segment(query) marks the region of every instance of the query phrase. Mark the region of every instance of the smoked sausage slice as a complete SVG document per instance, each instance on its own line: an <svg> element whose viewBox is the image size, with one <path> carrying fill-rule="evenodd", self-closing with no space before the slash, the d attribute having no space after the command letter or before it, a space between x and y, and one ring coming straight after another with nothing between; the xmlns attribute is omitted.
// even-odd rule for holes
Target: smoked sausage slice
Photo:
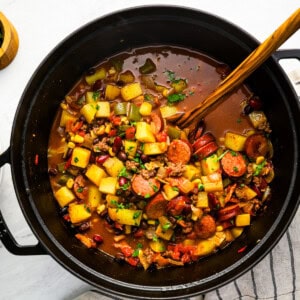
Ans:
<svg viewBox="0 0 300 300"><path fill-rule="evenodd" d="M246 162L244 158L241 153L233 151L228 151L223 157L221 160L221 163L223 170L228 176L233 177L239 177L245 174L247 167Z"/></svg>
<svg viewBox="0 0 300 300"><path fill-rule="evenodd" d="M139 196L147 198L149 198L151 197L159 191L160 187L160 183L157 179L153 178L150 178L146 180L141 174L137 174L132 180L132 188L135 193Z"/></svg>
<svg viewBox="0 0 300 300"><path fill-rule="evenodd" d="M181 140L175 139L170 144L168 148L167 154L168 160L174 163L180 163L184 164L188 163L191 157L191 150L189 145L185 142Z"/></svg>
<svg viewBox="0 0 300 300"><path fill-rule="evenodd" d="M260 156L265 156L268 152L269 151L268 142L267 138L263 135L259 133L257 133L252 135L251 135L246 139L245 144L245 151L248 157L253 160Z"/></svg>
<svg viewBox="0 0 300 300"><path fill-rule="evenodd" d="M197 236L198 237L202 239L206 239L214 235L216 231L216 223L213 217L209 215L206 215L204 216L194 224L194 230Z"/></svg>
<svg viewBox="0 0 300 300"><path fill-rule="evenodd" d="M166 200L165 199L161 193L158 193L154 198L149 201L145 208L145 210L146 214L149 219L157 219L162 216L166 214L166 208L168 204L168 201Z"/></svg>

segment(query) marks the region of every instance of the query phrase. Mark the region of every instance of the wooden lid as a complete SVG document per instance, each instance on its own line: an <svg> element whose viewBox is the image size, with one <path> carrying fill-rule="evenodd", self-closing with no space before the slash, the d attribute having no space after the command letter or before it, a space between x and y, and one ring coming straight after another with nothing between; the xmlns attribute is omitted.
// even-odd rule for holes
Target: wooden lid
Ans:
<svg viewBox="0 0 300 300"><path fill-rule="evenodd" d="M11 62L15 57L17 53L19 45L19 40L17 32L15 28L14 27L4 15L4 14L0 12L0 29L3 36L3 40L1 45L0 46L0 69L2 69L9 65Z"/></svg>

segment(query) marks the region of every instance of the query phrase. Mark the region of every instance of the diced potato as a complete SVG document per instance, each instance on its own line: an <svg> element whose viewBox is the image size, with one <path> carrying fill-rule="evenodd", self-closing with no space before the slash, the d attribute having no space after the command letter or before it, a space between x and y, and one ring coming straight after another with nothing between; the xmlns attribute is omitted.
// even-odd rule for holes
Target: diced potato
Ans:
<svg viewBox="0 0 300 300"><path fill-rule="evenodd" d="M254 128L262 128L266 126L268 122L267 123L267 118L263 111L254 111L249 114L249 118Z"/></svg>
<svg viewBox="0 0 300 300"><path fill-rule="evenodd" d="M99 101L98 103L97 101L97 105L96 109L97 107L96 117L101 118L101 117L106 118L110 117L110 112L111 114L110 107L110 103L106 101Z"/></svg>
<svg viewBox="0 0 300 300"><path fill-rule="evenodd" d="M215 249L216 247L213 239L208 239L210 240L202 240L198 243L196 251L193 253L198 256L203 256L211 254Z"/></svg>
<svg viewBox="0 0 300 300"><path fill-rule="evenodd" d="M198 194L198 198L197 200L196 207L202 208L206 208L209 207L209 202L207 192L203 191L200 191Z"/></svg>
<svg viewBox="0 0 300 300"><path fill-rule="evenodd" d="M207 192L212 192L223 191L223 184L221 174L218 172L214 172L216 173L212 173L206 176L201 176L201 179L204 186L204 190Z"/></svg>
<svg viewBox="0 0 300 300"><path fill-rule="evenodd" d="M242 227L234 227L231 229L231 233L235 239L236 238L239 237L243 232L244 228Z"/></svg>
<svg viewBox="0 0 300 300"><path fill-rule="evenodd" d="M85 148L79 147L75 147L73 150L71 160L71 165L82 168L86 168L89 162L91 151Z"/></svg>
<svg viewBox="0 0 300 300"><path fill-rule="evenodd" d="M88 207L84 204L70 204L68 210L71 222L74 224L80 223L84 221L85 221L91 217L91 213Z"/></svg>
<svg viewBox="0 0 300 300"><path fill-rule="evenodd" d="M113 208L109 207L108 210L109 217L114 221L115 221L121 224L128 225L139 226L142 216L142 210L134 210L122 208Z"/></svg>
<svg viewBox="0 0 300 300"><path fill-rule="evenodd" d="M93 74L85 77L86 82L90 85L92 85L95 81L103 79L106 77L106 72L105 68L101 68L99 69Z"/></svg>
<svg viewBox="0 0 300 300"><path fill-rule="evenodd" d="M175 93L180 93L185 89L187 88L187 84L186 80L182 79L181 79L174 81L171 85L172 87L175 91Z"/></svg>
<svg viewBox="0 0 300 300"><path fill-rule="evenodd" d="M114 207L114 203L115 203L119 201L119 197L115 195L107 194L105 199L107 203L108 206L113 205Z"/></svg>
<svg viewBox="0 0 300 300"><path fill-rule="evenodd" d="M90 185L88 189L88 204L91 209L95 209L100 204L101 198L101 194L97 186L94 185Z"/></svg>
<svg viewBox="0 0 300 300"><path fill-rule="evenodd" d="M174 198L179 195L179 189L176 187L172 187L171 185L167 184L166 183L163 187L164 193L163 195L166 200L170 200Z"/></svg>
<svg viewBox="0 0 300 300"><path fill-rule="evenodd" d="M175 106L162 106L164 107L160 107L160 111L162 116L164 119L168 117L172 116L178 113L178 108Z"/></svg>
<svg viewBox="0 0 300 300"><path fill-rule="evenodd" d="M125 85L125 86L121 88L121 94L124 100L127 101L128 101L139 96L143 93L140 83L130 83L132 84Z"/></svg>
<svg viewBox="0 0 300 300"><path fill-rule="evenodd" d="M86 104L81 108L80 113L84 116L86 120L89 124L93 121L97 111L96 104L93 104L89 103L87 104Z"/></svg>
<svg viewBox="0 0 300 300"><path fill-rule="evenodd" d="M62 110L61 118L60 121L60 125L61 127L65 127L68 122L70 122L74 123L77 119L74 115L70 114L67 110Z"/></svg>
<svg viewBox="0 0 300 300"><path fill-rule="evenodd" d="M128 156L129 158L133 158L135 156L137 149L138 143L135 141L125 140L124 143L124 148L125 152Z"/></svg>
<svg viewBox="0 0 300 300"><path fill-rule="evenodd" d="M244 149L244 145L247 138L248 137L239 134L233 133L228 131L228 132L225 133L224 146L234 151L243 151Z"/></svg>
<svg viewBox="0 0 300 300"><path fill-rule="evenodd" d="M217 154L212 154L212 155L207 157L200 162L201 164L202 171L203 175L208 175L217 171L220 169L220 162L219 162Z"/></svg>
<svg viewBox="0 0 300 300"><path fill-rule="evenodd" d="M118 177L104 177L106 178L102 178L99 185L99 191L105 194L110 194L114 195L116 194L117 178Z"/></svg>
<svg viewBox="0 0 300 300"><path fill-rule="evenodd" d="M151 143L146 143L144 144L143 153L146 155L156 155L164 153L167 151L167 147L168 147L166 142L153 142Z"/></svg>
<svg viewBox="0 0 300 300"><path fill-rule="evenodd" d="M250 224L251 218L250 214L246 213L247 214L241 214L236 216L235 223L236 226L239 227L249 226Z"/></svg>
<svg viewBox="0 0 300 300"><path fill-rule="evenodd" d="M143 102L140 107L139 111L142 116L147 116L151 115L152 110L152 106L151 103L147 102Z"/></svg>
<svg viewBox="0 0 300 300"><path fill-rule="evenodd" d="M171 228L164 230L162 225L160 224L159 224L155 232L157 236L165 240L170 240L174 232L175 231Z"/></svg>
<svg viewBox="0 0 300 300"><path fill-rule="evenodd" d="M86 103L95 104L98 100L99 102L100 96L100 92L94 92L88 91L87 93L86 91L85 100L86 98Z"/></svg>
<svg viewBox="0 0 300 300"><path fill-rule="evenodd" d="M248 201L256 197L257 195L257 193L252 189L246 185L241 185L243 186L238 186L235 190L236 196L241 199Z"/></svg>
<svg viewBox="0 0 300 300"><path fill-rule="evenodd" d="M133 73L129 70L128 70L124 72L119 75L119 80L127 84L129 83L133 83L135 81L135 77Z"/></svg>
<svg viewBox="0 0 300 300"><path fill-rule="evenodd" d="M195 186L194 183L187 179L183 177L181 178L184 180L179 181L178 186L178 187L182 193L187 194L193 190Z"/></svg>
<svg viewBox="0 0 300 300"><path fill-rule="evenodd" d="M152 132L150 124L149 124L145 122L137 122L136 125L136 131L135 138L139 141L145 143L151 143L155 142L155 138L153 133Z"/></svg>
<svg viewBox="0 0 300 300"><path fill-rule="evenodd" d="M200 168L195 167L197 166L191 165L186 165L185 167L185 171L183 175L186 178L191 181L192 181L197 178L200 178L201 174L201 172Z"/></svg>
<svg viewBox="0 0 300 300"><path fill-rule="evenodd" d="M121 91L119 87L115 85L109 84L107 84L105 91L105 99L109 100L113 100L117 98L120 94Z"/></svg>
<svg viewBox="0 0 300 300"><path fill-rule="evenodd" d="M72 202L76 198L72 191L65 186L64 186L55 192L55 197L61 207L63 207L67 205Z"/></svg>
<svg viewBox="0 0 300 300"><path fill-rule="evenodd" d="M124 166L123 162L116 157L109 157L103 164L108 174L113 177L117 177Z"/></svg>
<svg viewBox="0 0 300 300"><path fill-rule="evenodd" d="M214 236L211 238L214 240L214 244L218 247L219 247L225 242L226 238L226 236L224 232L222 231L218 231L220 232L216 232Z"/></svg>
<svg viewBox="0 0 300 300"><path fill-rule="evenodd" d="M154 241L153 240L149 242L149 245L150 247L153 251L158 253L163 252L167 249L166 248L165 242L159 239L158 239Z"/></svg>
<svg viewBox="0 0 300 300"><path fill-rule="evenodd" d="M105 171L102 168L95 164L91 164L88 168L85 175L89 178L89 180L95 184L95 185L99 186L99 184L102 178L107 177L107 175Z"/></svg>

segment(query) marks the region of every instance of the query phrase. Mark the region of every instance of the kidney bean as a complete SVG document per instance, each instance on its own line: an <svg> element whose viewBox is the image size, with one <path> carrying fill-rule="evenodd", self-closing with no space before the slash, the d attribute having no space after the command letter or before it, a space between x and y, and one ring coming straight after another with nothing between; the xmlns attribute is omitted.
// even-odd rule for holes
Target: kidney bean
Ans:
<svg viewBox="0 0 300 300"><path fill-rule="evenodd" d="M120 176L118 182L120 186L122 186L128 183L128 179L126 177Z"/></svg>
<svg viewBox="0 0 300 300"><path fill-rule="evenodd" d="M149 160L150 160L148 156L144 154L143 153L140 157L143 163L149 162Z"/></svg>
<svg viewBox="0 0 300 300"><path fill-rule="evenodd" d="M90 227L90 223L89 222L85 222L81 224L78 228L79 231L82 232L83 232L89 229Z"/></svg>
<svg viewBox="0 0 300 300"><path fill-rule="evenodd" d="M243 112L244 112L245 115L249 115L253 110L253 106L252 108L251 105L247 104L244 108Z"/></svg>
<svg viewBox="0 0 300 300"><path fill-rule="evenodd" d="M127 156L125 152L123 151L119 151L118 155L116 156L122 161L126 161L127 160Z"/></svg>
<svg viewBox="0 0 300 300"><path fill-rule="evenodd" d="M112 149L114 153L118 153L120 150L123 144L122 143L122 138L118 136L116 136L113 143Z"/></svg>
<svg viewBox="0 0 300 300"><path fill-rule="evenodd" d="M103 89L104 88L103 83L103 81L102 80L98 80L93 84L93 88L92 86L93 91L99 91Z"/></svg>
<svg viewBox="0 0 300 300"><path fill-rule="evenodd" d="M48 174L51 176L56 176L58 172L57 168L53 167L50 167L48 170Z"/></svg>
<svg viewBox="0 0 300 300"><path fill-rule="evenodd" d="M99 164L103 164L109 157L108 153L107 155L101 155L96 158L96 162Z"/></svg>
<svg viewBox="0 0 300 300"><path fill-rule="evenodd" d="M103 237L99 234L94 234L93 236L93 240L97 243L99 244L103 243Z"/></svg>
<svg viewBox="0 0 300 300"><path fill-rule="evenodd" d="M249 100L249 105L255 110L260 110L262 107L262 102L260 98L258 97L254 97Z"/></svg>

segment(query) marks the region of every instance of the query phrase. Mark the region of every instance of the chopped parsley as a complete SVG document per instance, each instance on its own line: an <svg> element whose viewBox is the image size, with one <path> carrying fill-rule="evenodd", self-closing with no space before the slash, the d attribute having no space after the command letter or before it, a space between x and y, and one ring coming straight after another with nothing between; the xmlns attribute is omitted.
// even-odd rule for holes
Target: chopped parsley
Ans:
<svg viewBox="0 0 300 300"><path fill-rule="evenodd" d="M167 231L169 229L171 229L169 228L173 225L169 222L166 222L166 223L162 225L162 227L163 231Z"/></svg>
<svg viewBox="0 0 300 300"><path fill-rule="evenodd" d="M134 211L133 218L134 219L138 219L140 216L142 212L140 211L136 211L135 213Z"/></svg>
<svg viewBox="0 0 300 300"><path fill-rule="evenodd" d="M119 173L118 177L126 177L127 179L128 175L127 170L125 166L124 166Z"/></svg>
<svg viewBox="0 0 300 300"><path fill-rule="evenodd" d="M179 94L172 94L167 96L167 101L168 105L172 105L179 102L183 101L186 97L186 95L181 93L177 93Z"/></svg>
<svg viewBox="0 0 300 300"><path fill-rule="evenodd" d="M119 203L119 202L115 200L111 200L110 203L111 205L115 206L119 209L124 209L125 207L123 203Z"/></svg>
<svg viewBox="0 0 300 300"><path fill-rule="evenodd" d="M98 91L95 92L94 91L92 97L94 101L98 101L97 100L100 96L100 92Z"/></svg>
<svg viewBox="0 0 300 300"><path fill-rule="evenodd" d="M257 165L255 169L255 171L253 175L256 176L258 176L260 174L266 163L265 159L262 163Z"/></svg>
<svg viewBox="0 0 300 300"><path fill-rule="evenodd" d="M148 193L146 194L145 194L144 198L147 199L151 197L152 196Z"/></svg>
<svg viewBox="0 0 300 300"><path fill-rule="evenodd" d="M220 161L226 154L229 150L227 150L221 154L217 159L217 161Z"/></svg>
<svg viewBox="0 0 300 300"><path fill-rule="evenodd" d="M138 243L136 246L136 248L133 252L132 257L138 257L140 249L141 250L143 246L141 243Z"/></svg>
<svg viewBox="0 0 300 300"><path fill-rule="evenodd" d="M178 192L179 191L178 187L173 186L172 189L173 190Z"/></svg>
<svg viewBox="0 0 300 300"><path fill-rule="evenodd" d="M239 170L237 166L234 166L233 169L234 172L238 172Z"/></svg>
<svg viewBox="0 0 300 300"><path fill-rule="evenodd" d="M204 189L204 185L201 183L198 184L198 189L199 191L203 191Z"/></svg>
<svg viewBox="0 0 300 300"><path fill-rule="evenodd" d="M75 163L78 163L79 161L78 157L75 157L74 160Z"/></svg>

